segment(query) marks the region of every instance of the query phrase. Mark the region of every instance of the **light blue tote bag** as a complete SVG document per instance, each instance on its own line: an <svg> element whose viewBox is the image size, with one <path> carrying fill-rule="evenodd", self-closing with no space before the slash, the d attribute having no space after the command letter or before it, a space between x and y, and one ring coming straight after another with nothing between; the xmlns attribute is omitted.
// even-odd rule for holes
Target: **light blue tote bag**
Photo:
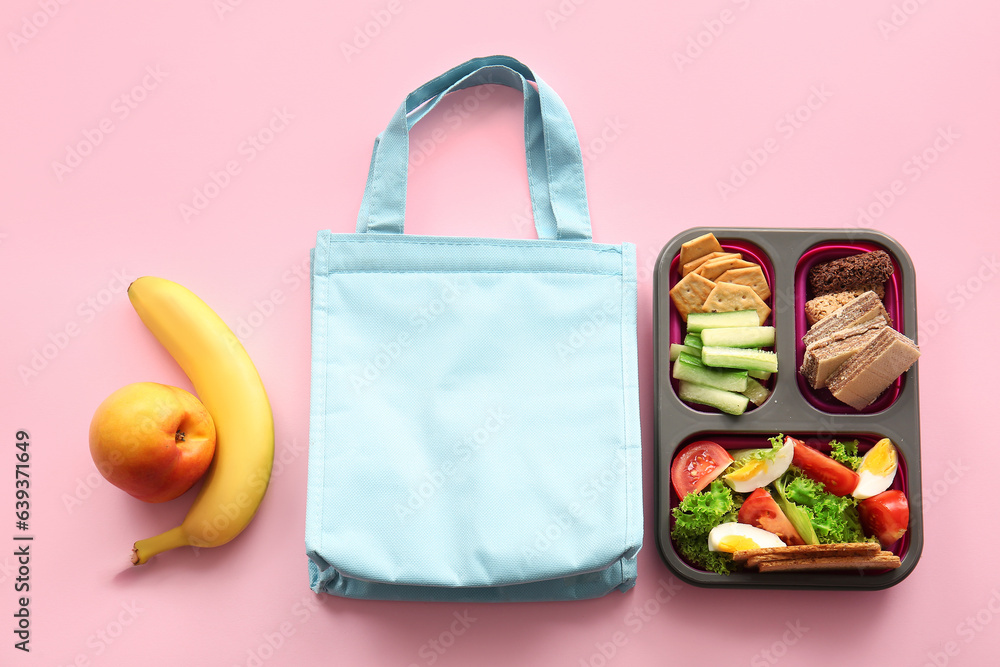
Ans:
<svg viewBox="0 0 1000 667"><path fill-rule="evenodd" d="M411 92L377 140L355 234L320 232L312 256L312 365L306 543L311 589L349 598L405 600L512 601L583 599L631 588L636 580L636 556L642 544L641 448L637 372L635 247L592 243L580 148L570 115L557 95L524 65L506 56L472 59ZM486 83L506 85L523 91L529 188L538 240L513 240L404 235L409 128L452 91Z"/></svg>

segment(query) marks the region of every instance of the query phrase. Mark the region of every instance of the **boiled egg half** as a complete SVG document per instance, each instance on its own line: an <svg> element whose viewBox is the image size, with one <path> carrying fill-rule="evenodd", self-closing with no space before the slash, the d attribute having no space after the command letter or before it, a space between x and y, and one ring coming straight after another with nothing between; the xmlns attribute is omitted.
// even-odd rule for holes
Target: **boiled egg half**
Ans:
<svg viewBox="0 0 1000 667"><path fill-rule="evenodd" d="M778 536L773 533L751 525L734 522L718 524L710 532L708 538L708 547L710 551L732 553L739 551L762 548L787 546Z"/></svg>
<svg viewBox="0 0 1000 667"><path fill-rule="evenodd" d="M736 469L723 477L724 481L735 491L739 493L747 493L771 483L784 474L792 462L794 453L794 444L790 439L786 440L773 457L741 461L750 457L756 452L761 451L769 452L772 450L752 450L734 455Z"/></svg>
<svg viewBox="0 0 1000 667"><path fill-rule="evenodd" d="M892 483L898 467L898 455L895 447L888 438L883 438L863 456L858 470L859 480L853 496L858 499L865 499L878 494L888 489Z"/></svg>

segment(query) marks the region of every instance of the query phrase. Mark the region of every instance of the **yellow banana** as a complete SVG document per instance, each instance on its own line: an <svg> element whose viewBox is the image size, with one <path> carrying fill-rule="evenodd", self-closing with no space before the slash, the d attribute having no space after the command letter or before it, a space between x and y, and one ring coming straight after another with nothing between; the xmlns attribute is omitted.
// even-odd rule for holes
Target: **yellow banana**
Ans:
<svg viewBox="0 0 1000 667"><path fill-rule="evenodd" d="M136 279L128 288L129 299L142 321L178 363L190 379L196 392L215 421L217 438L215 454L200 491L182 524L161 534L135 543L131 560L135 564L142 564L156 554L181 546L213 547L225 544L239 534L253 518L268 486L274 458L274 428L272 411L259 374L241 343L220 317L192 292L173 281L147 276Z"/></svg>

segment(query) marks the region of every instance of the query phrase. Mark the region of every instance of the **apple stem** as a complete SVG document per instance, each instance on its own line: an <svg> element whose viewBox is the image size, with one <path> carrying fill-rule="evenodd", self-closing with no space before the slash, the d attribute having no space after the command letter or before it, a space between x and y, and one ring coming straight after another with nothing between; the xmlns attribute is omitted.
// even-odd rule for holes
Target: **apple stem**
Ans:
<svg viewBox="0 0 1000 667"><path fill-rule="evenodd" d="M190 544L186 534L180 525L159 535L134 542L131 560L134 566L146 563L151 557L162 552L182 546L186 546Z"/></svg>

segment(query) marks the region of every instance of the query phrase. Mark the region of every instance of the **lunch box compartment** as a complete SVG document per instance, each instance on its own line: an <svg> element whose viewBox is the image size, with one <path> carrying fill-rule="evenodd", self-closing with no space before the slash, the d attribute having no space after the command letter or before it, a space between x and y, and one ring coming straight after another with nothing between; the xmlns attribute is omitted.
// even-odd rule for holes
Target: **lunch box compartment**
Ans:
<svg viewBox="0 0 1000 667"><path fill-rule="evenodd" d="M691 435L679 442L671 457L671 462L686 447L695 442L705 440L713 442L730 451L743 449L762 448L770 448L769 438L774 437L777 433L722 432L700 432ZM794 437L827 455L830 450L829 444L833 439L843 442L857 440L859 455L863 455L885 436L873 433L784 433L784 435ZM909 501L911 497L911 482L904 448L897 446L898 460L897 472L889 489L902 491ZM909 530L899 541L887 549L898 556L905 562L910 541ZM680 562L694 573L711 576L718 576L686 561L683 557L678 556ZM670 483L670 528L674 527L672 511L680 501ZM871 571L860 574L868 577L879 576L882 572ZM775 576L758 574L755 576Z"/></svg>
<svg viewBox="0 0 1000 667"><path fill-rule="evenodd" d="M906 322L900 264L890 249L876 243L845 240L823 242L809 249L801 255L795 269L795 320L796 369L800 368L806 351L801 339L809 329L805 314L805 303L809 300L808 287L808 276L811 269L816 265L865 252L880 250L886 251L893 263L893 275L885 282L885 295L882 301L891 319L891 326L901 332L905 330ZM839 401L825 388L814 390L802 375L796 372L796 379L800 391L807 401L817 409L827 412L841 414L859 414L854 408ZM883 411L895 403L903 393L908 374L904 373L891 384L875 401L859 413L872 414Z"/></svg>
<svg viewBox="0 0 1000 667"><path fill-rule="evenodd" d="M759 264L773 294L764 302L772 311L764 325L773 326L776 318L774 282L774 268L768 254L755 244L743 238L721 238L716 236L724 251L741 253L744 260ZM685 336L686 324L676 311L672 311L670 319L670 342L680 342ZM676 253L671 261L669 275L669 290L680 280L679 253ZM694 412L719 414L718 410L713 407L691 403L683 404ZM773 389L777 374L773 374L767 381L761 383L770 390ZM676 396L678 391L678 381L671 377L670 382ZM750 412L760 407L751 402L747 407L746 412Z"/></svg>
<svg viewBox="0 0 1000 667"><path fill-rule="evenodd" d="M675 236L662 250L654 270L654 430L656 542L665 564L681 579L696 586L723 588L818 589L872 590L890 587L902 581L915 568L923 547L923 520L921 507L918 378L919 361L868 408L860 412L835 400L827 390L813 391L798 372L803 356L802 336L807 330L804 311L808 270L819 263L878 248L887 251L894 263L894 274L887 282L884 303L893 320L893 327L917 343L915 277L912 262L903 248L891 237L869 229L838 229L702 228L689 229ZM769 446L767 439L780 433L797 437L823 451L831 439L858 440L862 453L884 436L894 442L900 459L892 488L904 491L909 502L910 520L906 535L891 548L901 559L901 567L892 570L868 571L760 573L752 570L723 576L693 567L678 554L671 540L672 510L678 502L670 481L670 467L674 457L686 445L697 440L711 440L728 449ZM725 249L740 252L761 265L773 295L766 303L773 309L768 324L775 326L779 369L768 382L771 394L765 403L736 416L680 401L671 373L669 343L682 341L685 325L671 303L669 291L680 277L676 270L681 244L711 231Z"/></svg>

